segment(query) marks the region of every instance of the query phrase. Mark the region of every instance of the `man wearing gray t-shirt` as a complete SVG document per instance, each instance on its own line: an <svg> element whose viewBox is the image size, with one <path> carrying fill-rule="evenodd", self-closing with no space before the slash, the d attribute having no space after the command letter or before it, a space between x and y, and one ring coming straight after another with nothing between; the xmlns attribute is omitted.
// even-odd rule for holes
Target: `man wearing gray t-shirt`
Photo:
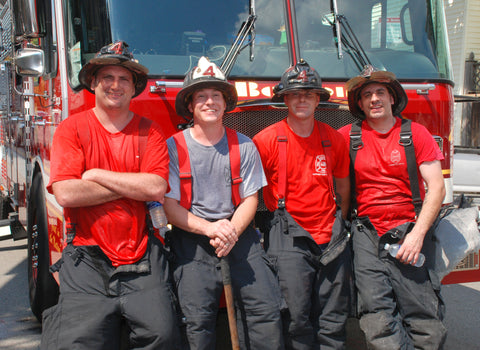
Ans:
<svg viewBox="0 0 480 350"><path fill-rule="evenodd" d="M202 57L195 68L186 75L183 88L176 97L176 111L180 116L193 117L193 126L173 136L167 141L170 159L169 192L165 196L165 208L169 222L173 225L173 229L166 239L174 254L174 274L180 306L184 322L184 346L188 349L215 349L215 327L223 285L219 259L226 259L229 263L236 309L239 342L242 349L283 349L282 328L280 313L281 295L277 279L259 242L259 236L251 224L258 205L258 190L267 184L257 149L249 138L223 126L222 121L224 113L234 109L237 101L236 89L226 79L222 71L206 58Z"/></svg>

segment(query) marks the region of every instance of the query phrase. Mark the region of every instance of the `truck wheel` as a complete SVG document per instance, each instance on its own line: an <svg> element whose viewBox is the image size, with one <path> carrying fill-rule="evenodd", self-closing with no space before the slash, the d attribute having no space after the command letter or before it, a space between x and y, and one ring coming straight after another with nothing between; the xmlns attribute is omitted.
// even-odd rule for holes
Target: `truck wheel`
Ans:
<svg viewBox="0 0 480 350"><path fill-rule="evenodd" d="M28 271L29 295L31 310L38 320L41 321L43 311L49 307L57 304L59 291L58 285L49 270L50 261L49 252L48 230L43 180L40 175L35 175L32 185L32 189L28 211L28 223L27 227L28 241Z"/></svg>

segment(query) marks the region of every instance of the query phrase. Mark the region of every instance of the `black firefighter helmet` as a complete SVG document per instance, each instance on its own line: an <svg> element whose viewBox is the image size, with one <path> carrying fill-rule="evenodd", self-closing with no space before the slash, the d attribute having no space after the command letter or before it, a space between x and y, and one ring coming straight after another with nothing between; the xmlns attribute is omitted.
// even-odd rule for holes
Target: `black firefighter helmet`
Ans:
<svg viewBox="0 0 480 350"><path fill-rule="evenodd" d="M279 84L274 87L273 92L272 102L282 102L285 94L294 90L305 89L312 90L320 96L320 101L327 101L331 94L325 89L322 86L320 75L312 68L308 64L303 58L294 66L292 66L286 70L282 76Z"/></svg>

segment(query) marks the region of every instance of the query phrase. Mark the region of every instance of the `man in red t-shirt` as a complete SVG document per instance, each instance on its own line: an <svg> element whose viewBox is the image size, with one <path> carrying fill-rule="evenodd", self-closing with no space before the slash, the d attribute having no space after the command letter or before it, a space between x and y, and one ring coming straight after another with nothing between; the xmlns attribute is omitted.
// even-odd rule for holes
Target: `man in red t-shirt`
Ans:
<svg viewBox="0 0 480 350"><path fill-rule="evenodd" d="M163 201L167 189L169 159L165 140L159 126L129 110L131 99L141 93L146 86L148 69L135 61L125 42L117 42L105 47L83 67L78 77L84 88L95 94L95 108L66 118L58 127L53 138L50 184L46 187L64 209L65 225L67 229L67 241L60 261L55 267L59 269L60 285L60 303L44 312L42 349L72 349L77 347L92 349L119 349L122 329L127 331L130 344L146 349L178 349L179 331L176 321L175 306L172 302L167 262L161 242L148 232L145 201Z"/></svg>
<svg viewBox="0 0 480 350"><path fill-rule="evenodd" d="M273 102L284 102L288 109L287 118L261 131L253 139L260 153L268 183L263 191L264 201L269 211L274 212L269 231L266 235L265 246L269 255L275 256L281 288L288 307L285 320L285 340L287 349L319 349L325 346L334 349L343 349L345 345L345 328L349 307L348 280L350 263L349 250L345 249L348 238L343 219L348 212L350 186L348 152L345 141L339 133L329 126L314 119L314 112L320 101L328 100L329 92L322 88L320 76L304 60L285 71L280 83L274 89ZM337 212L336 199L342 211Z"/></svg>
<svg viewBox="0 0 480 350"><path fill-rule="evenodd" d="M359 295L360 327L364 332L370 349L439 349L445 339L446 331L442 323L443 305L439 297L440 283L432 283L427 267L412 267L418 260L426 235L437 216L445 195L444 182L440 162L443 158L441 151L431 135L422 125L411 122L411 138L413 142L418 178L423 179L429 191L425 193L424 185L420 186L420 194L424 205L416 216L408 172L406 151L400 141L400 131L404 122L398 117L407 104L407 95L393 73L375 70L371 65L365 69L360 76L353 78L346 83L350 111L363 120L361 126L349 125L339 130L351 145L351 155L354 163L355 194L357 217L352 223L355 280ZM401 246L395 258L388 255L383 246L398 240Z"/></svg>

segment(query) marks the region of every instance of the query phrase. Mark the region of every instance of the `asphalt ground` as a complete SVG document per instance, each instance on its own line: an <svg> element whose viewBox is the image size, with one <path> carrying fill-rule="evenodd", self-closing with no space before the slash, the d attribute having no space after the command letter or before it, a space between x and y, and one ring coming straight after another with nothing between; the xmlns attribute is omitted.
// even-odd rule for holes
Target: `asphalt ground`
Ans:
<svg viewBox="0 0 480 350"><path fill-rule="evenodd" d="M40 344L41 326L32 314L29 307L27 273L27 240L16 241L8 240L0 240L0 350L37 350ZM468 283L442 286L442 294L447 308L445 323L448 330L448 335L444 350L473 349L480 349L480 333L479 329L480 319L480 282ZM362 333L359 329L357 319L350 319L348 325L348 333L347 350L361 350L366 349Z"/></svg>

